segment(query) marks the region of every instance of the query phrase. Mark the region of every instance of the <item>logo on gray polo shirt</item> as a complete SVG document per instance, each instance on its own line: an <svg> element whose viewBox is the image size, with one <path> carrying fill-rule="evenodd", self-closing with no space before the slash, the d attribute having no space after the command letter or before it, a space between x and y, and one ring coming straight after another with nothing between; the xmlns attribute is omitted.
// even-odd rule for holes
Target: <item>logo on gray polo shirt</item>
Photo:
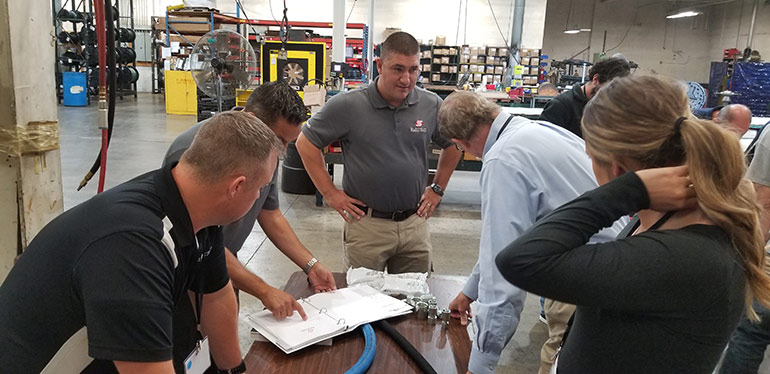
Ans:
<svg viewBox="0 0 770 374"><path fill-rule="evenodd" d="M417 132L423 133L427 132L427 129L423 127L423 123L424 124L422 120L417 120L414 125L414 127L410 128L410 131L414 133L419 133Z"/></svg>

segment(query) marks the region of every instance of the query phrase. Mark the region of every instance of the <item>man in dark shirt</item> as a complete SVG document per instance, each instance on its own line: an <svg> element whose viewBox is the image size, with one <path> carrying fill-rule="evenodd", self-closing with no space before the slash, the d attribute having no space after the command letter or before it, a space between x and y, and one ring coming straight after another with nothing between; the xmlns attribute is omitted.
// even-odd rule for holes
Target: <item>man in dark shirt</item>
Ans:
<svg viewBox="0 0 770 374"><path fill-rule="evenodd" d="M572 89L562 93L547 103L544 108L539 119L563 127L582 138L581 121L584 108L587 103L601 88L605 84L615 78L630 75L630 65L625 59L617 58L609 58L600 61L594 64L589 71L588 76L588 81L582 85L575 84Z"/></svg>
<svg viewBox="0 0 770 374"><path fill-rule="evenodd" d="M29 245L0 288L0 371L11 373L78 373L93 359L113 361L120 373L172 373L172 315L176 304L183 298L200 294L200 327L217 367L236 373L243 367L237 333L237 306L225 265L221 226L238 220L252 207L262 187L270 182L281 144L273 132L254 116L237 111L216 115L203 127L178 163L172 163L117 186L67 211L46 225Z"/></svg>
<svg viewBox="0 0 770 374"><path fill-rule="evenodd" d="M234 287L256 297L279 319L291 316L295 310L304 316L304 311L295 298L283 291L268 284L258 276L247 269L237 258L237 254L257 222L271 242L285 255L308 274L308 280L316 292L330 291L337 287L330 271L318 261L300 241L279 208L277 177L277 163L271 182L260 191L260 196L246 215L239 220L223 227L224 243L227 250L225 254L228 272ZM297 139L302 124L307 118L307 109L296 91L283 81L264 83L253 90L243 110L263 120L285 145ZM174 346L175 358L174 362L178 372L184 371L181 365L184 359L197 342L197 335L195 318L191 302L183 300L176 308L174 320ZM185 150L189 148L195 136L207 121L203 121L195 125L177 137L169 148L164 159L164 165L178 161Z"/></svg>

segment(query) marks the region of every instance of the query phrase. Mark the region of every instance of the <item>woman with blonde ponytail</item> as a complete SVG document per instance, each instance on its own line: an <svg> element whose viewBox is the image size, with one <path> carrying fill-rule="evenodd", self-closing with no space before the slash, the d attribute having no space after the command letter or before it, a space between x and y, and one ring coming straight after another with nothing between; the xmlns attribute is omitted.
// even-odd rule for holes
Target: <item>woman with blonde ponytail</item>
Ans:
<svg viewBox="0 0 770 374"><path fill-rule="evenodd" d="M745 308L748 315L756 319L751 300L770 306L770 277L763 272L764 250L753 186L743 178L746 167L737 138L710 121L696 120L690 111L684 86L677 82L646 75L614 79L586 106L581 127L599 186L551 213L500 253L495 261L503 276L514 285L536 294L577 305L574 321L555 364L557 373L711 373ZM620 217L637 212L640 224L630 236L603 244L586 244L591 236Z"/></svg>

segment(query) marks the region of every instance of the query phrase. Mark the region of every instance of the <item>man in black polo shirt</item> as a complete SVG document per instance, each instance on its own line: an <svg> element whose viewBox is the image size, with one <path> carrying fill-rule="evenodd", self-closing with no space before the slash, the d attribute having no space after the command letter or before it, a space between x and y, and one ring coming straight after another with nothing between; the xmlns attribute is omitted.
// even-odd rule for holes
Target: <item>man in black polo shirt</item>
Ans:
<svg viewBox="0 0 770 374"><path fill-rule="evenodd" d="M589 80L582 85L575 84L572 89L564 92L560 94L546 104L541 114L539 119L563 127L582 138L581 123L584 108L587 103L599 90L602 86L615 78L630 75L630 66L627 60L620 58L609 58L600 61L594 64L589 71L588 76Z"/></svg>
<svg viewBox="0 0 770 374"><path fill-rule="evenodd" d="M199 325L218 368L229 369L243 367L237 333L237 306L227 273L220 226L237 220L249 210L259 195L260 188L270 182L281 144L273 132L253 115L230 111L213 117L200 132L181 160L117 186L67 211L46 225L22 254L0 289L0 371L10 373L78 373L93 359L112 360L120 373L172 373L172 316L175 304L191 291L202 294Z"/></svg>
<svg viewBox="0 0 770 374"><path fill-rule="evenodd" d="M256 297L279 319L291 316L295 310L304 316L304 311L294 297L279 289L271 286L240 263L237 254L257 222L271 242L285 255L308 274L308 279L316 292L330 291L337 287L330 271L318 261L300 241L279 208L277 177L277 163L271 182L260 191L260 196L246 215L239 220L223 227L224 245L229 250L225 252L228 271L234 287ZM302 124L307 118L307 109L296 91L283 81L264 83L253 90L247 101L244 110L262 120L277 135L284 145L297 139ZM183 372L182 362L196 342L195 318L191 303L183 299L175 311L174 322L174 362L178 372ZM177 137L169 148L164 159L164 164L172 163L179 160L184 151L190 146L197 133L207 121L203 121L195 125Z"/></svg>

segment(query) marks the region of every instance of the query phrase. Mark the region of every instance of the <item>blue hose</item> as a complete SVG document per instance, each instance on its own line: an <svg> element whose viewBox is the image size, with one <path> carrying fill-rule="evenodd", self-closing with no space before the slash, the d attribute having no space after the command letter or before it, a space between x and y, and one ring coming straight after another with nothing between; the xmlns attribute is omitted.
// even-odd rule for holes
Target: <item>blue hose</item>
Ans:
<svg viewBox="0 0 770 374"><path fill-rule="evenodd" d="M364 374L370 367L374 359L376 351L376 338L374 330L370 324L366 324L361 327L365 338L365 345L363 353L359 359L345 374Z"/></svg>

